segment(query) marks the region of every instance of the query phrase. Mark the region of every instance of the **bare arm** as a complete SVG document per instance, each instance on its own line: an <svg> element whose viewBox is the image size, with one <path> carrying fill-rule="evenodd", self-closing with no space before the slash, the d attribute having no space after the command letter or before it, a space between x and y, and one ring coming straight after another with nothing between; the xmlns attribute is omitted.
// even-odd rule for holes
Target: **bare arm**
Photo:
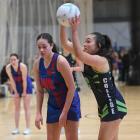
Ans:
<svg viewBox="0 0 140 140"><path fill-rule="evenodd" d="M74 51L72 42L69 41L67 36L65 27L61 25L60 26L60 39L63 50L64 49L73 54L74 54Z"/></svg>
<svg viewBox="0 0 140 140"><path fill-rule="evenodd" d="M39 77L39 71L38 60L36 60L33 66L33 72L36 84L37 88L35 89L37 90L36 93L37 107L37 111L36 109L37 113L41 114L42 112L42 107L44 96L43 88L42 90L39 80L40 82Z"/></svg>
<svg viewBox="0 0 140 140"><path fill-rule="evenodd" d="M21 63L20 64L22 74L23 86L23 94L26 94L27 84L27 68L25 64Z"/></svg>
<svg viewBox="0 0 140 140"><path fill-rule="evenodd" d="M71 68L72 71L80 72L83 71L84 67L83 63L77 58L75 58L76 60L76 66L72 67Z"/></svg>
<svg viewBox="0 0 140 140"><path fill-rule="evenodd" d="M62 75L65 81L67 88L68 88L66 100L63 108L62 113L59 120L60 120L60 123L61 125L65 125L67 116L67 114L71 105L74 95L75 89L74 81L71 70L70 71L70 67L68 63L64 57L63 56L59 56L57 66L58 70Z"/></svg>
<svg viewBox="0 0 140 140"><path fill-rule="evenodd" d="M73 43L69 41L67 36L65 27L61 25L60 26L60 38L62 46L63 49L75 55L73 45ZM76 62L77 66L73 67L71 67L71 70L74 71L83 71L83 64L76 56Z"/></svg>
<svg viewBox="0 0 140 140"><path fill-rule="evenodd" d="M10 83L15 94L18 94L16 87L16 86L15 82L11 73L11 68L10 70L11 64L8 64L6 67L6 71L8 75L10 82Z"/></svg>
<svg viewBox="0 0 140 140"><path fill-rule="evenodd" d="M39 59L35 61L33 67L33 72L37 88L36 89L36 103L37 101L36 106L36 113L35 126L39 129L41 129L41 125L43 125L42 109L43 102L44 96L43 88L42 90L39 80L40 82L39 77Z"/></svg>
<svg viewBox="0 0 140 140"><path fill-rule="evenodd" d="M80 20L78 16L76 19L72 19L70 22L72 27L71 26L72 30L72 38L74 50L76 57L77 57L85 64L89 65L95 69L96 70L100 72L105 72L109 70L108 62L107 62L106 58L102 57L98 55L92 55L88 53L84 52L81 46L78 33L78 26L80 22L79 20Z"/></svg>

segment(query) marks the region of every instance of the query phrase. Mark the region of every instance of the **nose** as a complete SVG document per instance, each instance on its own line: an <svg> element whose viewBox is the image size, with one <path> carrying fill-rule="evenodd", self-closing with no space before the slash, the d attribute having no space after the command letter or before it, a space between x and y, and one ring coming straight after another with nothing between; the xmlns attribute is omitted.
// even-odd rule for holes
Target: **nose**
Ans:
<svg viewBox="0 0 140 140"><path fill-rule="evenodd" d="M42 48L40 48L40 52L43 52L45 50Z"/></svg>
<svg viewBox="0 0 140 140"><path fill-rule="evenodd" d="M87 41L86 43L85 41L83 44L84 47L87 47L88 45Z"/></svg>
<svg viewBox="0 0 140 140"><path fill-rule="evenodd" d="M84 49L86 47L86 43L83 43Z"/></svg>
<svg viewBox="0 0 140 140"><path fill-rule="evenodd" d="M85 43L83 44L84 48L88 48L87 44Z"/></svg>

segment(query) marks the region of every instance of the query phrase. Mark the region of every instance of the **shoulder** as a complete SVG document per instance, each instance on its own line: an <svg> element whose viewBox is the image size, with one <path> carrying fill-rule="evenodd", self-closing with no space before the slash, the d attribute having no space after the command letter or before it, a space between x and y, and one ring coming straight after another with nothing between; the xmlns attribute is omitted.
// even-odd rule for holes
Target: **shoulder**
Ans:
<svg viewBox="0 0 140 140"><path fill-rule="evenodd" d="M11 64L9 64L6 66L6 70L9 70L11 66Z"/></svg>
<svg viewBox="0 0 140 140"><path fill-rule="evenodd" d="M35 58L33 65L33 66L34 71L35 69L39 69L39 63L41 58L40 57L36 59Z"/></svg>
<svg viewBox="0 0 140 140"><path fill-rule="evenodd" d="M22 63L19 64L21 68L26 68L27 67L26 64Z"/></svg>
<svg viewBox="0 0 140 140"><path fill-rule="evenodd" d="M67 69L65 68L70 68L70 66L68 62L65 57L64 57L61 55L59 55L57 61L57 67L58 71L65 71Z"/></svg>
<svg viewBox="0 0 140 140"><path fill-rule="evenodd" d="M109 66L108 59L106 57L98 55L93 55L94 60L95 59L94 63L95 61L95 65L93 62L92 68L97 71L101 73L104 73L109 71Z"/></svg>
<svg viewBox="0 0 140 140"><path fill-rule="evenodd" d="M27 71L27 65L23 63L20 63L19 66L21 71Z"/></svg>
<svg viewBox="0 0 140 140"><path fill-rule="evenodd" d="M8 64L6 67L6 72L8 75L12 73L11 70L11 64Z"/></svg>
<svg viewBox="0 0 140 140"><path fill-rule="evenodd" d="M67 61L65 57L61 55L58 55L57 62L59 64L67 63Z"/></svg>

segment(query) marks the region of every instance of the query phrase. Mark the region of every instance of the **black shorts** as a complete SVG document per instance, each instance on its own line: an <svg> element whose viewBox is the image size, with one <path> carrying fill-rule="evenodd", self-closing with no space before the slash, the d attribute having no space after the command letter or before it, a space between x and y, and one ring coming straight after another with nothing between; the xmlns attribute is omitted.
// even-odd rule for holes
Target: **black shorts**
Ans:
<svg viewBox="0 0 140 140"><path fill-rule="evenodd" d="M117 114L109 114L106 116L102 118L100 118L101 122L105 122L112 121L120 119L123 119L124 117L127 113L123 112L124 113L120 112L117 112Z"/></svg>

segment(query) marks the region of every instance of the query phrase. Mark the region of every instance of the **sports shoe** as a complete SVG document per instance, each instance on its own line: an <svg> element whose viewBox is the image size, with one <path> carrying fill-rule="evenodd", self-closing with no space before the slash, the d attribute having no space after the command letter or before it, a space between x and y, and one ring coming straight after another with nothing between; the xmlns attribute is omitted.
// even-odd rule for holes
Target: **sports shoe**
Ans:
<svg viewBox="0 0 140 140"><path fill-rule="evenodd" d="M31 132L32 131L28 128L26 128L23 133L25 135L29 135Z"/></svg>
<svg viewBox="0 0 140 140"><path fill-rule="evenodd" d="M78 129L78 134L80 134L80 129Z"/></svg>
<svg viewBox="0 0 140 140"><path fill-rule="evenodd" d="M65 132L64 126L63 128L62 126L61 133L62 134L66 133Z"/></svg>
<svg viewBox="0 0 140 140"><path fill-rule="evenodd" d="M13 135L19 134L19 129L17 128L15 128L12 132Z"/></svg>

